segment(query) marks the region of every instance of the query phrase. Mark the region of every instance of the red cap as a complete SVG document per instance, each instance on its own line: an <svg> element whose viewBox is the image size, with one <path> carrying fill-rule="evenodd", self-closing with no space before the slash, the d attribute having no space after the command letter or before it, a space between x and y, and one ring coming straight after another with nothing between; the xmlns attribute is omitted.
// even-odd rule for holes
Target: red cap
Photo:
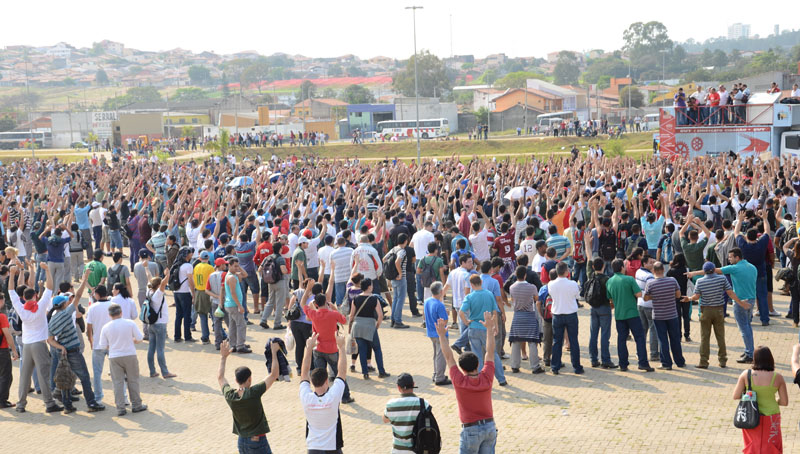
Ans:
<svg viewBox="0 0 800 454"><path fill-rule="evenodd" d="M228 263L225 259L220 257L221 258L217 258L214 262L215 266L219 267L220 266L225 265L229 264Z"/></svg>
<svg viewBox="0 0 800 454"><path fill-rule="evenodd" d="M308 229L304 229L302 233L302 235L309 239L311 239L313 235L312 236L312 232Z"/></svg>

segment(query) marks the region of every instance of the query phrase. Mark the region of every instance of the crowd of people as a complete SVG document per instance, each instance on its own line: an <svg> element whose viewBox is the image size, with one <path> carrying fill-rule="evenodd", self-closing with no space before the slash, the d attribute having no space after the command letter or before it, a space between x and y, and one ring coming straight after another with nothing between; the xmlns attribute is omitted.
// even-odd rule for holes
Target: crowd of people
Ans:
<svg viewBox="0 0 800 454"><path fill-rule="evenodd" d="M774 159L764 162L728 156L687 161L608 159L600 151L588 160L579 156L519 161L452 158L411 163L387 160L374 165L304 156L253 161L164 163L141 159L108 165L98 162L19 161L4 167L0 247L0 329L0 407L26 411L29 392L42 392L47 412L72 412L81 393L90 412L104 410L101 375L108 359L117 415L147 410L141 396L135 344L146 341L149 377L175 378L165 353L165 342L198 342L220 351L219 384L233 414L240 452L271 452L266 436L269 429L260 398L276 380L288 379L292 346L294 367L301 380L299 395L307 421L308 453L337 452L344 445L338 407L355 401L348 384L358 370L363 380L386 379L394 345L381 344L381 331L421 323L431 344L430 381L437 386L453 386L458 404L462 453L492 453L498 436L491 405L493 381L506 387L527 361L530 374L563 374L567 352L573 373L584 374L577 313L586 305L590 315L589 366L624 372L632 368L627 341L635 342L636 368L646 373L688 366L681 347L699 337L701 369L709 369L713 328L719 368L729 366L723 319L731 310L744 345L735 361L753 366L753 383L770 429L745 430L746 453L768 444L780 447L779 405L788 403L785 387L764 347L757 346L751 323L754 313L766 331L779 314L772 305L774 279L784 283L795 327L800 317L800 243L798 239L800 168L797 161ZM387 403L383 421L393 424L394 452L410 451L419 439L416 416L431 406L414 394L415 377L401 373L396 380L399 397ZM224 376L228 356L252 354L246 333L254 329L275 331L268 378L254 385L250 368L237 368L233 387ZM12 361L21 355L17 402L9 401ZM699 312L700 333L691 333L693 305ZM611 350L612 318L616 337L616 363ZM83 349L91 350L91 375ZM77 375L83 391L73 387Z"/></svg>

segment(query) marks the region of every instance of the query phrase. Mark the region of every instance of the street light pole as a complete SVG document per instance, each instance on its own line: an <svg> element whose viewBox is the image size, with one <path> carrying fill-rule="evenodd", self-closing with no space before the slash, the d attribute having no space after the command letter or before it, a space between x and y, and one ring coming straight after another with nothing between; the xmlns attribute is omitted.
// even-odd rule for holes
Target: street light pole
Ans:
<svg viewBox="0 0 800 454"><path fill-rule="evenodd" d="M629 58L629 69L628 76L629 80L628 91L628 98L626 120L630 122L631 95L632 85L633 85L632 76L631 64L630 57Z"/></svg>
<svg viewBox="0 0 800 454"><path fill-rule="evenodd" d="M665 49L661 51L662 53L662 82L661 80L662 87L665 83L665 65L666 49ZM665 101L665 97L662 96L662 108L664 105Z"/></svg>
<svg viewBox="0 0 800 454"><path fill-rule="evenodd" d="M418 85L417 62L416 30L415 14L417 9L423 9L423 6L411 6L404 8L412 10L414 41L414 67L415 89L416 119L416 128L415 128L417 143L417 163L421 164L421 156L420 137L421 135L419 127L419 100Z"/></svg>

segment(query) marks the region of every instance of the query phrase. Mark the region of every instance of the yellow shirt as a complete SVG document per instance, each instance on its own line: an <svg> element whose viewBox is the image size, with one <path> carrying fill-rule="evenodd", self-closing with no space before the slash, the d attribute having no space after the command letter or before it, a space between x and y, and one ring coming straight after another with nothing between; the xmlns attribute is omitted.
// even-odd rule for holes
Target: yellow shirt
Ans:
<svg viewBox="0 0 800 454"><path fill-rule="evenodd" d="M201 262L196 265L193 270L193 276L195 284L195 289L205 291L207 282L210 275L215 271L214 267L207 263Z"/></svg>

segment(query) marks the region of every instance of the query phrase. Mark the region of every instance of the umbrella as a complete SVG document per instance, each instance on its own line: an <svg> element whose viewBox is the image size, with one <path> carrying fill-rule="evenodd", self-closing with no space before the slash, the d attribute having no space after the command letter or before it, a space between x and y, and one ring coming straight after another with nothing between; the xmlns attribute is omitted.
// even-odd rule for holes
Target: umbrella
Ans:
<svg viewBox="0 0 800 454"><path fill-rule="evenodd" d="M513 200L525 198L532 196L539 192L528 186L519 186L511 189L504 197L510 200Z"/></svg>
<svg viewBox="0 0 800 454"><path fill-rule="evenodd" d="M253 184L253 178L251 177L234 177L228 184L229 187L239 187Z"/></svg>
<svg viewBox="0 0 800 454"><path fill-rule="evenodd" d="M281 172L276 172L272 174L271 174L269 178L270 183L274 183L278 182L278 181L282 175Z"/></svg>

